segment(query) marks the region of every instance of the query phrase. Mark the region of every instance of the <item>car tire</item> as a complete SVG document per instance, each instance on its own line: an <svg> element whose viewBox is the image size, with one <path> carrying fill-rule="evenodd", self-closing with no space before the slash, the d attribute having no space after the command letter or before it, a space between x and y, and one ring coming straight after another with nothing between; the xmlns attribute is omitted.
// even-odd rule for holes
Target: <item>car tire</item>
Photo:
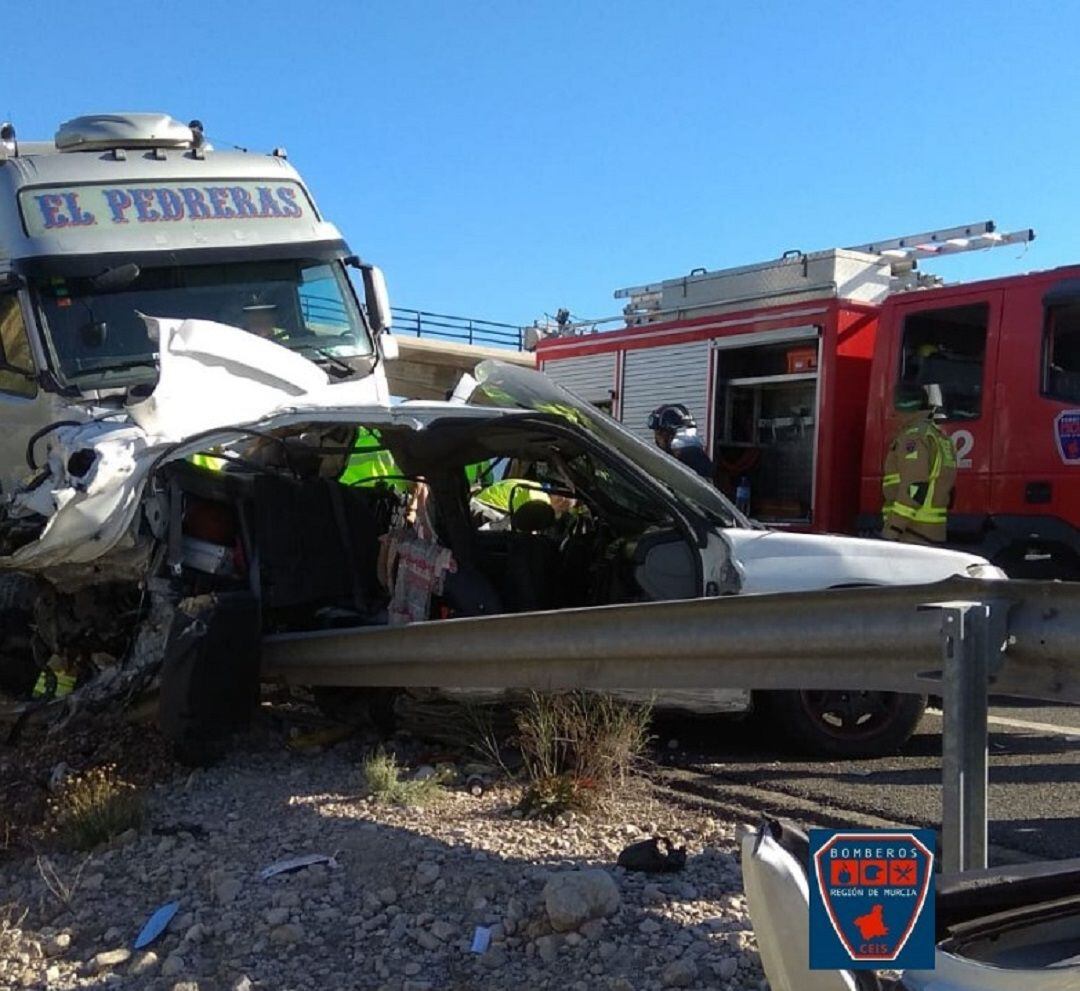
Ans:
<svg viewBox="0 0 1080 991"><path fill-rule="evenodd" d="M777 691L762 693L756 698L772 729L780 732L794 748L807 755L849 759L887 756L898 752L913 734L925 712L927 700L923 695L886 692L846 691Z"/></svg>

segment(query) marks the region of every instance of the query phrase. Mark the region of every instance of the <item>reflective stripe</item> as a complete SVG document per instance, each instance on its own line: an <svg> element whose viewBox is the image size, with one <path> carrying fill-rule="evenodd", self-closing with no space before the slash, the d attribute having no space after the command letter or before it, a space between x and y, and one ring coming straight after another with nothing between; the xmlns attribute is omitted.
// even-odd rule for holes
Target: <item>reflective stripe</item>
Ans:
<svg viewBox="0 0 1080 991"><path fill-rule="evenodd" d="M198 453L190 456L189 460L192 464L205 469L213 471L222 471L226 464L226 459L205 453Z"/></svg>
<svg viewBox="0 0 1080 991"><path fill-rule="evenodd" d="M927 506L917 507L908 506L901 503L896 503L891 506L890 513L920 523L934 524L947 522L947 509Z"/></svg>
<svg viewBox="0 0 1080 991"><path fill-rule="evenodd" d="M77 679L73 676L64 672L55 672L50 669L41 672L32 692L34 698L50 697L51 691L49 681L55 678L55 693L52 697L60 698L69 694L75 689Z"/></svg>
<svg viewBox="0 0 1080 991"><path fill-rule="evenodd" d="M901 477L899 473L895 473L891 474L883 475L882 482L883 485L897 485L900 483Z"/></svg>

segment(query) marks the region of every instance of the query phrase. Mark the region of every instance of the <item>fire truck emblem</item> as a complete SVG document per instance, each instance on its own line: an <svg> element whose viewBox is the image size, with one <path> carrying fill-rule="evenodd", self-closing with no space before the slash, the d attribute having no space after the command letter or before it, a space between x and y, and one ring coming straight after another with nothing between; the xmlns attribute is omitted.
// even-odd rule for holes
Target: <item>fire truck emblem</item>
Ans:
<svg viewBox="0 0 1080 991"><path fill-rule="evenodd" d="M1064 462L1068 464L1080 464L1080 410L1068 410L1060 412L1055 420L1055 435L1059 454Z"/></svg>
<svg viewBox="0 0 1080 991"><path fill-rule="evenodd" d="M812 969L932 968L934 961L934 933L933 886L934 834L931 830L842 832L810 830L810 964Z"/></svg>

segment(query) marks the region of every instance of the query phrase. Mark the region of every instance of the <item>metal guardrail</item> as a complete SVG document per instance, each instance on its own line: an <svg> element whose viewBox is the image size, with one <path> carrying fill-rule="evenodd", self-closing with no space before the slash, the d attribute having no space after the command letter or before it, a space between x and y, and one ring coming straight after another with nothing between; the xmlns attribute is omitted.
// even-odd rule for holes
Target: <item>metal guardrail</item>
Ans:
<svg viewBox="0 0 1080 991"><path fill-rule="evenodd" d="M397 307L392 307L393 329L397 335L442 339L475 345L483 345L523 350L523 333L522 328L509 324L486 320L459 317Z"/></svg>
<svg viewBox="0 0 1080 991"><path fill-rule="evenodd" d="M264 673L299 685L567 689L859 689L944 695L943 804L943 858L947 870L985 867L987 826L987 692L1058 701L1080 701L1080 583L954 580L936 584L700 599L434 621L406 626L276 635L263 640Z"/></svg>
<svg viewBox="0 0 1080 991"><path fill-rule="evenodd" d="M402 627L377 627L274 635L264 640L263 655L268 672L301 684L372 686L533 688L539 690L598 689L819 689L836 688L937 693L940 688L940 622L919 606L949 600L1005 602L1010 607L1008 661L996 677L995 693L1080 701L1080 663L1069 661L1080 653L1080 584L955 580L930 585L848 589L644 603L435 621Z"/></svg>

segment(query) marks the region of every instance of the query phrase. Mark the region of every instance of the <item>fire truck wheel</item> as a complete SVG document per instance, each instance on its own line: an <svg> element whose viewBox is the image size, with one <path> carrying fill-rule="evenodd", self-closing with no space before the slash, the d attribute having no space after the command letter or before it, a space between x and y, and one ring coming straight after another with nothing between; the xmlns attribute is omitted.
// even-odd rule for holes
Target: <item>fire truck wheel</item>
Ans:
<svg viewBox="0 0 1080 991"><path fill-rule="evenodd" d="M821 756L847 758L884 756L896 753L912 735L922 718L927 702L926 696L886 692L885 691L783 691L762 693L760 700L771 724L780 729L795 748Z"/></svg>

